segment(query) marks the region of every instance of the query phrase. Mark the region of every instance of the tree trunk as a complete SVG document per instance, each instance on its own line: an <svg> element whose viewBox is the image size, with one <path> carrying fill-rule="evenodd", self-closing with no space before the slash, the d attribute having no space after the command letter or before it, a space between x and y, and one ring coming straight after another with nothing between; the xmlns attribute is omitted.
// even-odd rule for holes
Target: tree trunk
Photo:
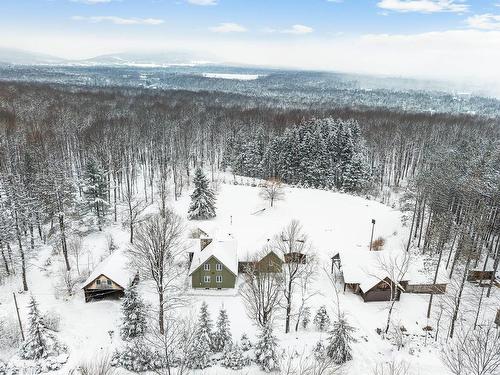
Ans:
<svg viewBox="0 0 500 375"><path fill-rule="evenodd" d="M71 271L71 268L68 257L68 253L66 237L64 219L64 217L61 213L59 216L59 225L61 233L61 245L67 271Z"/></svg>
<svg viewBox="0 0 500 375"><path fill-rule="evenodd" d="M8 263L7 258L4 251L3 242L0 241L0 249L2 257L4 264L5 269L7 276L10 276L10 271Z"/></svg>

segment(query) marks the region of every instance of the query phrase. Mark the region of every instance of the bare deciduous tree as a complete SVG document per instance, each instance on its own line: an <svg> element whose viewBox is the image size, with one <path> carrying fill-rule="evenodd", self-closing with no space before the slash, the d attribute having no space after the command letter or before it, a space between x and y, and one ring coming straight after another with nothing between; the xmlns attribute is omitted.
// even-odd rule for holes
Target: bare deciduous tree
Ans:
<svg viewBox="0 0 500 375"><path fill-rule="evenodd" d="M180 294L181 288L177 280L183 271L181 263L184 250L182 237L184 231L181 218L171 211L167 211L162 215L151 216L139 225L134 243L129 249L132 265L138 270L141 277L154 281L158 298L158 321L160 334L164 334L164 312L168 309L177 307L183 301Z"/></svg>
<svg viewBox="0 0 500 375"><path fill-rule="evenodd" d="M290 323L292 315L292 303L303 279L311 279L316 274L317 264L315 255L311 249L311 246L306 234L304 234L301 224L296 220L292 220L273 241L272 248L284 261L282 268L283 288L285 314L285 333L290 332Z"/></svg>
<svg viewBox="0 0 500 375"><path fill-rule="evenodd" d="M282 200L284 197L284 190L283 185L279 179L275 178L271 178L266 180L262 186L259 195L265 200L270 202L270 207L273 207L275 201Z"/></svg>
<svg viewBox="0 0 500 375"><path fill-rule="evenodd" d="M380 281L384 283L390 291L390 299L388 303L388 311L385 330L386 334L389 330L391 322L391 318L395 303L398 299L401 288L400 282L403 281L408 271L410 263L410 255L407 251L402 251L398 254L391 254L379 257L379 267L382 272L383 270L384 277Z"/></svg>
<svg viewBox="0 0 500 375"><path fill-rule="evenodd" d="M474 330L460 330L454 339L449 342L448 345L443 348L442 357L444 363L454 375L496 375L500 369L500 339L492 323L483 326L479 326Z"/></svg>
<svg viewBox="0 0 500 375"><path fill-rule="evenodd" d="M244 282L241 285L239 291L244 303L248 317L254 321L259 326L263 327L275 316L277 308L279 307L282 296L282 274L274 272L260 272L254 264L263 257L257 255L254 259L245 269L243 275Z"/></svg>
<svg viewBox="0 0 500 375"><path fill-rule="evenodd" d="M372 372L375 375L410 375L410 365L406 362L403 361L399 362L393 360L386 363L381 363L376 365Z"/></svg>

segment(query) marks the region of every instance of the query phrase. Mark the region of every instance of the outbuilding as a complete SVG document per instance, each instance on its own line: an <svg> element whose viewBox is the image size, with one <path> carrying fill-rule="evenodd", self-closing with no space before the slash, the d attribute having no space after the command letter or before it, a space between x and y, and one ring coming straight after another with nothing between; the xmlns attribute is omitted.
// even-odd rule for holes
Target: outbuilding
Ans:
<svg viewBox="0 0 500 375"><path fill-rule="evenodd" d="M82 288L84 290L85 302L107 299L118 299L123 297L126 288L134 281L138 281L138 273L133 271L129 264L128 259L122 250L117 250L111 254L95 267L93 271L85 281Z"/></svg>

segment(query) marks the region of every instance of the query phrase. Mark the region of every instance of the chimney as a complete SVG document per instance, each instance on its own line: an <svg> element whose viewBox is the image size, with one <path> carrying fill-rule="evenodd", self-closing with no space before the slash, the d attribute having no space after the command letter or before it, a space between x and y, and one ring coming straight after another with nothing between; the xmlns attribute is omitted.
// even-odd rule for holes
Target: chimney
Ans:
<svg viewBox="0 0 500 375"><path fill-rule="evenodd" d="M201 238L200 241L201 247L201 251L203 251L212 241L212 239L210 238Z"/></svg>

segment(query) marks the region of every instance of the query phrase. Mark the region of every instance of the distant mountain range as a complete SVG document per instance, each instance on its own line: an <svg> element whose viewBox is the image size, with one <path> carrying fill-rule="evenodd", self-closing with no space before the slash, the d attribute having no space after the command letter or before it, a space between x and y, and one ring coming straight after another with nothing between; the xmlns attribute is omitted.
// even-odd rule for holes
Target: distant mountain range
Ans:
<svg viewBox="0 0 500 375"><path fill-rule="evenodd" d="M148 53L149 52L128 52L102 55L87 59L75 60L69 60L49 55L8 48L0 48L0 64L35 65L79 65L128 66L153 66L186 65L206 63L214 60L214 56L203 56L189 52L181 51L172 51Z"/></svg>

